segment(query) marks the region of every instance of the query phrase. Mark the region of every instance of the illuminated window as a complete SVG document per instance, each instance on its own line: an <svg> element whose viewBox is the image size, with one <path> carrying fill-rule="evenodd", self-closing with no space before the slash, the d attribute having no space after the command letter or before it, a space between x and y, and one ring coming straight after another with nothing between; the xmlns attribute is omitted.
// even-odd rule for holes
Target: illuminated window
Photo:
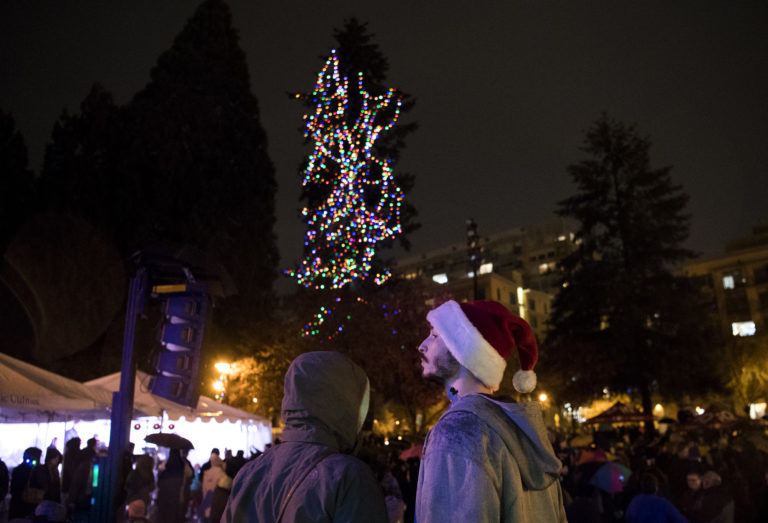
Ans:
<svg viewBox="0 0 768 523"><path fill-rule="evenodd" d="M756 331L756 327L754 321L746 321L742 322L732 322L732 332L733 336L750 336L755 335Z"/></svg>
<svg viewBox="0 0 768 523"><path fill-rule="evenodd" d="M734 277L732 275L728 275L723 277L723 287L726 289L734 289L735 287Z"/></svg>
<svg viewBox="0 0 768 523"><path fill-rule="evenodd" d="M478 274L483 274L492 273L493 271L493 263L485 263L481 265L480 265L479 269Z"/></svg>
<svg viewBox="0 0 768 523"><path fill-rule="evenodd" d="M539 264L538 269L539 274L544 274L548 273L556 268L556 263L554 262L549 262L547 263Z"/></svg>
<svg viewBox="0 0 768 523"><path fill-rule="evenodd" d="M755 403L750 404L750 419L761 419L765 416L766 412L766 408L767 406L766 402L761 402Z"/></svg>
<svg viewBox="0 0 768 523"><path fill-rule="evenodd" d="M447 274L443 273L439 273L441 274L436 274L432 276L432 280L437 283L440 284L445 284L449 281L448 280Z"/></svg>

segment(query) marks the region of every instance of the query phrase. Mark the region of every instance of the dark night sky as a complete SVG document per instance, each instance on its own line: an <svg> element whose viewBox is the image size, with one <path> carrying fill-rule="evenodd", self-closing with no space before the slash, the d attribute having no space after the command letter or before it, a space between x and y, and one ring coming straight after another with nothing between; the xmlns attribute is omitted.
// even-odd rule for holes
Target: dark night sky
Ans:
<svg viewBox="0 0 768 523"><path fill-rule="evenodd" d="M583 132L604 111L614 118L633 124L653 141L652 165L673 165L672 177L691 195L692 230L689 246L704 253L717 252L728 238L747 236L754 225L768 220L768 2L685 1L681 2L540 2L393 1L385 2L296 0L292 1L229 1L250 66L253 93L258 97L278 177L277 228L283 268L299 257L304 229L297 217L299 178L295 171L307 151L298 132L302 109L285 95L285 91L310 90L333 42L331 30L352 14L365 21L390 63L389 84L414 95L419 101L410 118L418 120L421 128L410 137L399 168L417 174L417 185L409 197L419 211L423 228L412 237L415 253L464 239L464 218L475 217L482 235L551 218L557 202L573 191L565 166L579 159ZM123 104L147 83L157 56L169 46L199 2L174 0L129 2L5 0L0 5L0 108L12 112L28 143L32 167L38 171L53 123L64 107L75 112L94 81L102 82Z"/></svg>

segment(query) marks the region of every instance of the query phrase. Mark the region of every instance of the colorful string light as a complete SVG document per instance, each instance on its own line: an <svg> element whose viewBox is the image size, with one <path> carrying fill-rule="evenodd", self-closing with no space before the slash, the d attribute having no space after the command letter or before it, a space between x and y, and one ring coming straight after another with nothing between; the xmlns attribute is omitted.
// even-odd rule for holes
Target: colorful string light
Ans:
<svg viewBox="0 0 768 523"><path fill-rule="evenodd" d="M376 158L372 147L382 132L389 130L398 119L402 100L393 88L382 95L373 96L363 88L363 75L359 72L357 85L360 104L359 113L351 124L349 80L339 74L339 61L334 49L319 74L312 98L315 108L314 114L303 115L306 122L305 134L314 144L314 151L309 157L302 186L321 186L330 190L325 200L315 209L303 208L302 213L308 223L305 238L306 256L297 269L284 271L305 286L320 290L341 288L355 279L372 277L379 286L390 276L389 270L371 275L371 263L377 244L401 233L400 214L404 194L394 181L389 159ZM326 314L322 311L314 316L316 322Z"/></svg>
<svg viewBox="0 0 768 523"><path fill-rule="evenodd" d="M320 311L314 314L312 320L305 325L301 333L301 337L313 336L317 336L320 343L334 339L344 330L344 324L352 319L351 315L347 315L343 317L337 313L337 305L329 307L320 307ZM381 321L386 321L389 317L389 312L387 312L387 305L383 304L381 307L383 311ZM355 301L366 305L370 305L368 301L358 296ZM395 315L400 314L400 309L395 309L391 312ZM340 297L336 297L334 301L339 304L342 301ZM398 330L393 329L391 334L396 335ZM334 318L336 323L329 325ZM325 329L325 333L320 331ZM402 345L401 350L405 348Z"/></svg>

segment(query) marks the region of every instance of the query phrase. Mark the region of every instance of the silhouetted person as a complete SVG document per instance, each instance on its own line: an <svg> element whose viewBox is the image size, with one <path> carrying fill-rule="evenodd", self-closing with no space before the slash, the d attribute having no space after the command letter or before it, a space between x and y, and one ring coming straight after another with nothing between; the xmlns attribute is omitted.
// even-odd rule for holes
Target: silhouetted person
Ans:
<svg viewBox="0 0 768 523"><path fill-rule="evenodd" d="M30 487L39 489L43 491L43 500L49 500L57 503L61 503L61 485L58 467L61 462L62 454L53 446L47 448L44 464L37 465L32 471L29 483Z"/></svg>
<svg viewBox="0 0 768 523"><path fill-rule="evenodd" d="M33 468L39 464L42 454L42 450L35 447L30 447L25 450L23 456L23 462L13 469L10 484L11 498L8 517L10 520L14 518L32 518L36 504L32 503L26 503L22 498L23 492L28 486L31 474Z"/></svg>
<svg viewBox="0 0 768 523"><path fill-rule="evenodd" d="M80 450L81 439L78 437L74 437L65 443L62 465L61 482L62 493L65 498L68 494L78 457Z"/></svg>

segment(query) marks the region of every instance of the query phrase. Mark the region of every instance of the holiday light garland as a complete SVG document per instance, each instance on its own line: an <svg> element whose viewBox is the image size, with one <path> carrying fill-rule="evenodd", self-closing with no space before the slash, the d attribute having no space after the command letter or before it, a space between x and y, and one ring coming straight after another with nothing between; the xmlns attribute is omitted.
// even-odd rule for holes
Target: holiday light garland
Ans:
<svg viewBox="0 0 768 523"><path fill-rule="evenodd" d="M362 73L358 73L357 85L360 103L359 113L351 125L349 78L340 76L338 56L333 51L319 74L312 98L315 105L314 114L303 115L306 122L305 135L314 142L314 151L309 157L302 186L327 186L330 191L325 200L315 209L304 208L301 214L307 218L307 231L305 237L306 256L297 269L284 271L305 286L319 290L341 288L357 278L366 279L370 277L371 263L377 244L401 233L400 214L404 194L394 181L390 160L377 158L373 153L374 143L382 132L389 130L398 119L402 100L393 88L382 95L373 96L364 89ZM390 276L389 271L372 276L379 286ZM383 113L391 113L394 108L394 114L390 119ZM317 321L328 311L320 311Z"/></svg>
<svg viewBox="0 0 768 523"><path fill-rule="evenodd" d="M319 342L334 340L344 329L344 322L352 319L352 316L348 314L343 319L337 314L336 324L327 326L330 332L321 333L324 324L331 323L330 320L334 319L334 313L337 313L337 306L320 307L320 311L313 315L313 319L305 325L301 333L301 337L312 336L318 336ZM382 314L378 321L386 321L391 317L389 310L386 304L381 304ZM368 301L358 296L355 300L366 305L370 305ZM391 313L396 316L401 313L399 309L394 308ZM343 300L337 296L334 301L338 304ZM396 335L398 330L393 329L391 334ZM401 344L400 349L404 350L405 346Z"/></svg>

